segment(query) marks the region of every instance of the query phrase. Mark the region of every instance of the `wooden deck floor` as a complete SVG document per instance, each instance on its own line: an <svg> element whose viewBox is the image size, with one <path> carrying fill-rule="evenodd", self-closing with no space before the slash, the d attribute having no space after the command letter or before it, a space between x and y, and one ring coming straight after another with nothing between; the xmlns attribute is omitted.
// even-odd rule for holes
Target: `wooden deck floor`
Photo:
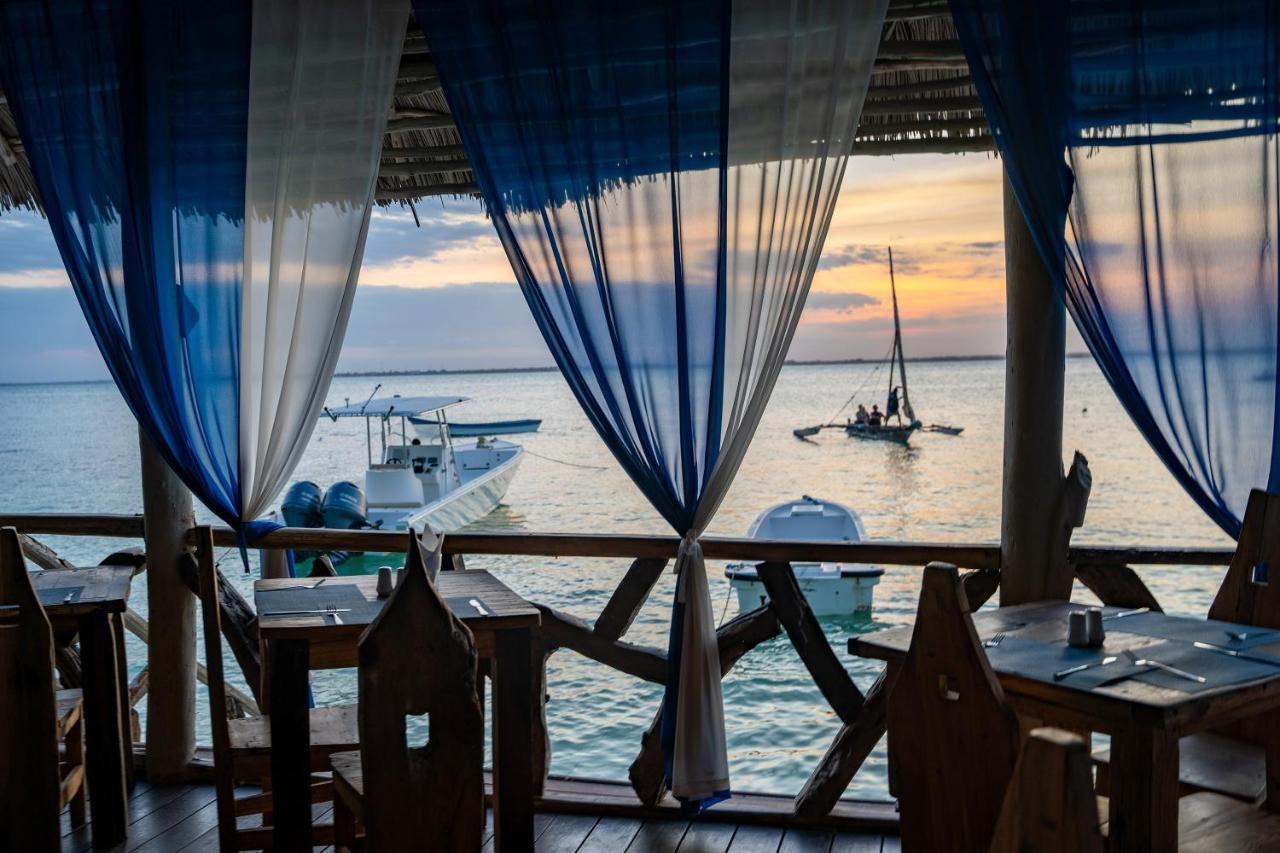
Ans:
<svg viewBox="0 0 1280 853"><path fill-rule="evenodd" d="M611 816L599 817L565 812L538 814L535 825L538 853L729 853L898 853L900 848L897 836L778 827L770 825ZM130 825L128 842L112 851L216 853L218 847L213 785L153 786L140 781L130 799ZM71 831L64 814L63 851L93 851L88 827ZM331 810L327 805L317 805L316 819L327 820ZM492 851L492 837L486 839L485 851Z"/></svg>

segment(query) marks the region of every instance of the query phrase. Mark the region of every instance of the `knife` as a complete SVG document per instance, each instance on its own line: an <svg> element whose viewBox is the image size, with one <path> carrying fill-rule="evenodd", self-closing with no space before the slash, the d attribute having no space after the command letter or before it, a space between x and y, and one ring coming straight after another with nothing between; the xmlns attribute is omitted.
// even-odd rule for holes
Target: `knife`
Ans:
<svg viewBox="0 0 1280 853"><path fill-rule="evenodd" d="M1216 652L1245 660L1270 664L1274 666L1280 666L1280 658L1250 654L1236 650L1200 641L1194 641L1193 646L1197 648Z"/></svg>
<svg viewBox="0 0 1280 853"><path fill-rule="evenodd" d="M1151 612L1149 606L1140 608L1122 611L1106 615L1101 618L1105 621Z"/></svg>
<svg viewBox="0 0 1280 853"><path fill-rule="evenodd" d="M266 617L301 615L311 615L315 614L324 615L347 612L351 612L351 608L334 608L332 609L292 610L282 611L266 611L259 615Z"/></svg>
<svg viewBox="0 0 1280 853"><path fill-rule="evenodd" d="M1055 681L1061 680L1070 675L1096 667L1108 665L1115 662L1118 658L1115 656L1108 656L1099 661L1087 663L1068 668L1054 673L1053 677Z"/></svg>

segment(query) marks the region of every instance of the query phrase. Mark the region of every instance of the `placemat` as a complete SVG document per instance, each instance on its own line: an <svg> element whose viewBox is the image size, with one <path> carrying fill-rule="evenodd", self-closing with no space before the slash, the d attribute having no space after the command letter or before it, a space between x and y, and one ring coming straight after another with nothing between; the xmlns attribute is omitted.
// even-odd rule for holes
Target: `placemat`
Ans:
<svg viewBox="0 0 1280 853"><path fill-rule="evenodd" d="M322 610L326 608L346 609L352 612L340 614L344 621L357 621L357 612L363 612L369 603L356 585L348 583L325 584L315 588L294 587L256 591L255 601L259 614L264 617L283 611ZM375 615L378 607L374 607Z"/></svg>
<svg viewBox="0 0 1280 853"><path fill-rule="evenodd" d="M1056 683L1087 690L1123 675L1134 674L1135 668L1120 655L1101 649L1073 647L1062 643L1051 643L1015 637L1005 637L999 644L985 648L992 667L999 671L1052 682L1055 673L1083 664L1099 663L1109 656L1115 656L1118 660L1103 666L1097 666L1066 676Z"/></svg>
<svg viewBox="0 0 1280 853"><path fill-rule="evenodd" d="M79 602L84 589L83 585L79 586L70 586L46 588L37 591L38 597L42 606L47 607L54 605ZM70 601L66 600L70 594Z"/></svg>
<svg viewBox="0 0 1280 853"><path fill-rule="evenodd" d="M445 598L445 602L451 611L460 619L478 618L488 615L492 615L493 611L482 599L475 596L454 596ZM478 601L484 612L474 606L471 601Z"/></svg>
<svg viewBox="0 0 1280 853"><path fill-rule="evenodd" d="M1055 683L1087 690L1119 682L1127 678L1191 694L1280 674L1280 665L1246 660L1207 650L1198 649L1189 643L1170 640L1145 647L1136 654L1206 678L1203 684L1173 675L1154 667L1137 667L1121 653L1104 649L1081 649L1062 644L1044 642L1007 636L1000 644L985 649L992 666L999 671L1052 682L1054 673L1085 663L1099 663L1108 657L1116 657L1115 661L1065 676Z"/></svg>
<svg viewBox="0 0 1280 853"><path fill-rule="evenodd" d="M1185 643L1205 642L1238 650L1245 650L1257 646L1280 643L1280 631L1271 630L1213 620L1171 616L1162 613L1148 612L1104 620L1105 629L1108 633L1121 632L1171 640L1179 640ZM1244 640L1236 640L1227 632L1242 632L1247 635Z"/></svg>
<svg viewBox="0 0 1280 853"><path fill-rule="evenodd" d="M1255 680L1280 675L1280 664L1271 664L1239 658L1207 650L1199 649L1185 642L1167 641L1143 648L1139 653L1141 657L1155 660L1193 674L1205 677L1205 683L1198 683L1155 668L1145 670L1134 676L1134 680L1191 694Z"/></svg>

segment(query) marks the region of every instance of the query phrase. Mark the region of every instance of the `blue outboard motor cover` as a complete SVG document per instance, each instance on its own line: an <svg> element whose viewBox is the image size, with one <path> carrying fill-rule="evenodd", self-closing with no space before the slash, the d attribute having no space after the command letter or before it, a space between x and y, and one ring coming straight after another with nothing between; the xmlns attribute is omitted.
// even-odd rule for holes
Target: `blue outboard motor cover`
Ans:
<svg viewBox="0 0 1280 853"><path fill-rule="evenodd" d="M341 481L331 485L323 499L323 518L325 527L335 529L358 529L367 526L367 507L365 495L361 487L349 481Z"/></svg>
<svg viewBox="0 0 1280 853"><path fill-rule="evenodd" d="M293 527L318 528L324 526L323 503L323 490L313 481L299 481L292 484L285 493L281 506L281 513L286 526Z"/></svg>

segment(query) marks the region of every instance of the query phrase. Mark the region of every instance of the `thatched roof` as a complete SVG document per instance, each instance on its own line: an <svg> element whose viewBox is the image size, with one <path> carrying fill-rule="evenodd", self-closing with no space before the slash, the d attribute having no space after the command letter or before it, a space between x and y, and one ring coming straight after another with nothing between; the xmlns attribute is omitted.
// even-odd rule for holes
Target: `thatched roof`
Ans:
<svg viewBox="0 0 1280 853"><path fill-rule="evenodd" d="M945 0L890 0L880 51L860 125L855 153L873 155L927 152L990 151L993 147ZM475 195L477 189L441 88L425 34L413 25L408 31L384 144L377 198L384 205L441 195ZM0 212L14 208L38 209L38 196L20 140L6 101L0 92Z"/></svg>

